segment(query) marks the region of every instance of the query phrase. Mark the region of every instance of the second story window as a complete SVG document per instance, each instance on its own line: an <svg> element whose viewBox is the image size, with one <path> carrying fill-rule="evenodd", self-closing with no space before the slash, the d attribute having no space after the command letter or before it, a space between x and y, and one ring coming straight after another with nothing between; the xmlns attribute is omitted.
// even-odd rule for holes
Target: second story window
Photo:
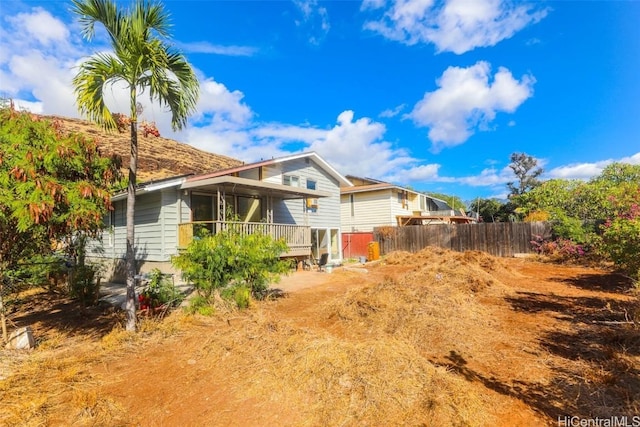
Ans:
<svg viewBox="0 0 640 427"><path fill-rule="evenodd" d="M307 197L305 206L307 212L317 212L318 208L318 199L316 198L308 198ZM306 185L307 189L312 190L316 190L317 185L316 181L309 179L306 180Z"/></svg>
<svg viewBox="0 0 640 427"><path fill-rule="evenodd" d="M292 175L283 175L283 185L285 185L295 187L300 187L300 179L298 176Z"/></svg>

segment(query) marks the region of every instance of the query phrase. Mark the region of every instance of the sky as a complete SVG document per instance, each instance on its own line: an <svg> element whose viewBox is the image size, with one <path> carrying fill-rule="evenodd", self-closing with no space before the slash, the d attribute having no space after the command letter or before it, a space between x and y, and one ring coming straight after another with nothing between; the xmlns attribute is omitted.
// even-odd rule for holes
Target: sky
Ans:
<svg viewBox="0 0 640 427"><path fill-rule="evenodd" d="M342 174L379 179L423 191L455 195L468 202L479 197L507 197L506 183L515 179L509 166L511 153L528 153L546 170L541 178L590 179L613 161L640 164L640 1L369 0L320 2L316 0L240 1L165 1L163 5L172 17L172 43L193 66L200 82L200 100L185 130L172 132L168 112L144 98L142 119L156 124L162 135L208 151L249 162L314 150ZM80 118L71 82L81 62L97 52L110 52L108 40L100 30L90 44L83 38L69 1L34 1L0 0L0 97L13 99L19 107L38 113ZM128 113L128 96L119 84L106 89L111 111ZM125 9L132 3L118 2Z"/></svg>

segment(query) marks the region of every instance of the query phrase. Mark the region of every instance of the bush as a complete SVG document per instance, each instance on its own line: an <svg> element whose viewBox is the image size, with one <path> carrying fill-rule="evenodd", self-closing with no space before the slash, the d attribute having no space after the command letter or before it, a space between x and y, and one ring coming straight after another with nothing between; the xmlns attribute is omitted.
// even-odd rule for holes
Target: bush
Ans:
<svg viewBox="0 0 640 427"><path fill-rule="evenodd" d="M77 265L71 269L69 277L69 289L71 297L79 300L83 307L96 305L98 303L100 282L99 267L95 265Z"/></svg>
<svg viewBox="0 0 640 427"><path fill-rule="evenodd" d="M582 258L587 254L587 250L583 245L568 239L545 240L540 236L536 236L536 239L531 242L532 247L537 254L547 256L559 260L578 260Z"/></svg>
<svg viewBox="0 0 640 427"><path fill-rule="evenodd" d="M619 214L613 219L608 221L603 225L602 244L602 249L619 268L636 280L640 280L640 205L634 203L628 211Z"/></svg>
<svg viewBox="0 0 640 427"><path fill-rule="evenodd" d="M191 314L199 314L205 316L210 316L214 314L215 310L211 305L209 300L205 296L197 295L190 299L188 307L186 309L187 312Z"/></svg>
<svg viewBox="0 0 640 427"><path fill-rule="evenodd" d="M157 268L151 271L148 284L144 290L140 293L139 300L141 309L159 307L164 305L171 306L176 306L183 300L183 296L170 280Z"/></svg>
<svg viewBox="0 0 640 427"><path fill-rule="evenodd" d="M205 235L192 241L185 252L173 258L173 264L183 272L183 276L192 283L199 294L210 300L214 293L230 286L243 286L247 288L252 296L258 298L263 297L270 281L278 280L279 275L288 271L288 264L280 259L280 255L288 249L285 242L261 233L243 234L231 225L230 229L214 235ZM234 300L237 298L232 294Z"/></svg>

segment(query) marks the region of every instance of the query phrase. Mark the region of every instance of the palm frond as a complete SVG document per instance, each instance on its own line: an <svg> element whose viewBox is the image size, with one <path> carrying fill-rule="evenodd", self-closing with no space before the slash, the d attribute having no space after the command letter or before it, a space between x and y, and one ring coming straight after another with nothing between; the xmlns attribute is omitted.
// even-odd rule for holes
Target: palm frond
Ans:
<svg viewBox="0 0 640 427"><path fill-rule="evenodd" d="M107 129L116 130L117 126L110 111L104 101L104 94L105 86L120 80L126 81L126 69L121 61L115 56L104 53L99 53L90 58L80 65L80 70L73 80L79 111L91 120L101 125Z"/></svg>
<svg viewBox="0 0 640 427"><path fill-rule="evenodd" d="M105 28L111 39L112 43L118 43L123 29L124 20L122 12L117 7L114 1L107 0L72 0L72 12L80 16L81 31L84 38L91 41L95 35L95 23L101 23Z"/></svg>

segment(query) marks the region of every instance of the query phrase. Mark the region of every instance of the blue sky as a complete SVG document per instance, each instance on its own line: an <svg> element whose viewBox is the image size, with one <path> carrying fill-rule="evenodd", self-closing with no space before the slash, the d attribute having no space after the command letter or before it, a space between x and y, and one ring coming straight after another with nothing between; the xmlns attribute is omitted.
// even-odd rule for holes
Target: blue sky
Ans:
<svg viewBox="0 0 640 427"><path fill-rule="evenodd" d="M186 130L172 134L167 113L145 100L143 118L157 123L162 135L211 151L249 161L312 150L320 154L342 173L382 179L421 190L446 193L470 200L479 197L505 197L507 181L514 180L507 163L512 152L525 152L537 158L546 171L544 177L589 179L614 160L640 164L640 1L564 1L436 0L295 1L165 1L173 23L173 43L183 51L198 73L202 88L198 109ZM68 1L0 1L0 94L37 113L78 117L71 81L81 60L96 51L109 49L106 39L98 37L90 45L82 40ZM109 104L114 111L128 112L127 95L116 86Z"/></svg>

